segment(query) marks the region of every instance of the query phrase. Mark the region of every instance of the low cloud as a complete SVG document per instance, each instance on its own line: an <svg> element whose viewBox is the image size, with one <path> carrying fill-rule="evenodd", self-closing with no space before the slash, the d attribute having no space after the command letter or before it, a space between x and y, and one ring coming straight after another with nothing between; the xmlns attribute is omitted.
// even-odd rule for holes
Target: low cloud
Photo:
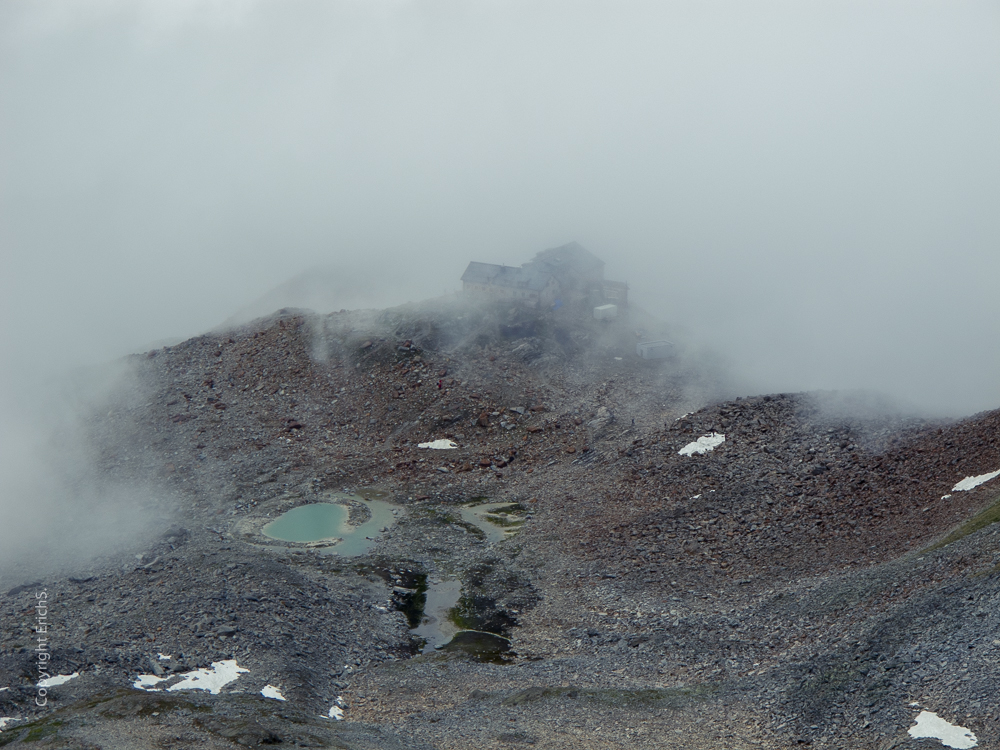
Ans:
<svg viewBox="0 0 1000 750"><path fill-rule="evenodd" d="M960 415L1000 406L1000 300L995 292L1000 234L1000 51L995 42L997 9L989 3L705 2L628 3L300 2L197 0L174 3L108 1L87 3L7 2L0 6L0 325L4 514L23 531L35 507L55 517L93 474L85 448L54 449L49 437L75 409L38 387L54 373L105 362L163 341L189 337L277 306L378 307L455 291L468 260L520 265L541 249L576 240L606 260L608 277L628 280L633 300L669 322L693 351L713 351L743 392L873 388L934 414ZM113 489L97 487L80 502L119 507Z"/></svg>
<svg viewBox="0 0 1000 750"><path fill-rule="evenodd" d="M105 463L123 460L142 452L142 446L130 444L128 435L115 436L100 420L120 409L131 409L140 391L127 366L122 362L75 373L71 379L52 379L31 394L31 399L18 404L4 403L0 442L0 589L55 573L77 570L96 556L107 558L131 550L162 527L172 513L170 502L138 473L129 480L110 481L101 469Z"/></svg>

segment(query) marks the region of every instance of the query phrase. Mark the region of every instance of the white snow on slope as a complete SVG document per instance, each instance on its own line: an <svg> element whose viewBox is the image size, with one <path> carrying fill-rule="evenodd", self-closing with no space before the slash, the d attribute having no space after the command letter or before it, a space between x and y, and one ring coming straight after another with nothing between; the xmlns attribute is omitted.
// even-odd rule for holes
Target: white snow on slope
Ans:
<svg viewBox="0 0 1000 750"><path fill-rule="evenodd" d="M47 688L61 685L79 676L79 672L75 672L70 675L58 675L46 679L40 680L37 684L38 687Z"/></svg>
<svg viewBox="0 0 1000 750"><path fill-rule="evenodd" d="M1000 470L986 474L970 477L966 477L955 485L952 489L953 492L958 491L968 491L997 477L1000 476Z"/></svg>
<svg viewBox="0 0 1000 750"><path fill-rule="evenodd" d="M271 685L267 685L260 691L262 696L281 701L286 701L279 688Z"/></svg>
<svg viewBox="0 0 1000 750"><path fill-rule="evenodd" d="M342 721L344 717L344 702L341 696L338 696L335 701L333 706L329 709L328 718L331 718L337 721Z"/></svg>
<svg viewBox="0 0 1000 750"><path fill-rule="evenodd" d="M931 738L940 740L945 746L962 750L975 747L978 743L976 736L967 728L951 724L934 713L924 710L915 719L916 724L907 731L912 738Z"/></svg>
<svg viewBox="0 0 1000 750"><path fill-rule="evenodd" d="M170 678L146 674L137 675L137 679L133 682L133 688L151 691L157 691L160 689L155 687L155 685Z"/></svg>
<svg viewBox="0 0 1000 750"><path fill-rule="evenodd" d="M217 662L213 662L210 669L198 669L183 675L183 681L169 687L169 691L192 689L206 690L213 694L218 694L224 686L238 679L240 673L249 673L248 669L239 667L236 660L224 660Z"/></svg>
<svg viewBox="0 0 1000 750"><path fill-rule="evenodd" d="M8 723L19 720L13 717L0 717L0 732L2 732Z"/></svg>
<svg viewBox="0 0 1000 750"><path fill-rule="evenodd" d="M726 435L714 432L709 435L701 437L696 441L688 444L679 451L679 455L691 455L707 453L723 443Z"/></svg>
<svg viewBox="0 0 1000 750"><path fill-rule="evenodd" d="M213 662L211 668L194 670L180 675L184 680L165 688L169 691L187 690L192 689L205 690L213 694L218 694L224 686L236 680L241 673L249 673L248 669L239 667L236 660L225 660ZM160 691L154 686L174 677L158 677L154 675L145 674L138 676L133 685L136 689L151 691Z"/></svg>
<svg viewBox="0 0 1000 750"><path fill-rule="evenodd" d="M418 448L429 449L454 449L458 448L457 444L450 440L446 439L440 439L432 441L418 444Z"/></svg>

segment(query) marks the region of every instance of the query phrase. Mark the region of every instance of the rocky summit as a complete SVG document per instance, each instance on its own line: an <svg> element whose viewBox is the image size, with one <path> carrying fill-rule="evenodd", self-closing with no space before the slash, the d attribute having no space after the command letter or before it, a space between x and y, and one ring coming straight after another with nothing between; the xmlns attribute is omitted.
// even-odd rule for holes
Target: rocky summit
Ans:
<svg viewBox="0 0 1000 750"><path fill-rule="evenodd" d="M293 310L130 358L130 379L86 419L89 450L103 478L139 489L153 530L72 570L26 579L0 595L0 745L64 748L227 748L262 745L343 748L871 748L1000 748L1000 411L945 422L910 417L856 395L809 393L733 397L707 362L682 351L653 362L636 356L637 342L667 338L667 329L634 307L601 321L568 306L545 310L448 298L381 311L342 311L328 316ZM293 539L270 525L289 510L318 503L337 507L333 529Z"/></svg>

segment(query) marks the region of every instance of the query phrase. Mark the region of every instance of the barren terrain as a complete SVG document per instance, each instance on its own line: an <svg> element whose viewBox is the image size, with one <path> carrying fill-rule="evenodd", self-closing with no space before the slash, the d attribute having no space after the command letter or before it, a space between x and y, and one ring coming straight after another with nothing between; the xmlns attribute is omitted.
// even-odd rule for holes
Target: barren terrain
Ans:
<svg viewBox="0 0 1000 750"><path fill-rule="evenodd" d="M1000 411L942 423L910 418L849 395L814 393L727 398L724 384L684 351L665 363L637 359L635 341L663 333L637 310L615 321L592 321L569 310L540 313L446 299L382 311L342 311L325 317L289 309L246 326L135 356L131 384L87 424L102 473L158 491L150 510L163 524L143 548L106 554L88 567L17 586L0 596L0 717L9 717L0 744L78 748L286 746L361 748L941 748L942 743L907 734L922 709L975 732L979 748L1000 747L1000 539L995 521L1000 479L954 491L960 480L1000 470ZM332 547L274 543L259 528L291 507L345 496L390 501L399 511L362 556L343 557ZM411 630L425 584L460 580L461 598L453 615L462 627L508 637L506 654L428 649ZM49 600L53 673L79 675L48 690L48 706L36 706L35 593L44 587ZM134 688L138 675L172 678L228 659L248 670L216 692ZM494 542L460 512L472 502L510 502L506 538ZM726 439L711 450L682 456L680 449L713 433ZM417 447L440 438L455 442L451 451ZM284 702L260 695L266 684L280 689ZM351 519L363 522L367 506L355 500Z"/></svg>

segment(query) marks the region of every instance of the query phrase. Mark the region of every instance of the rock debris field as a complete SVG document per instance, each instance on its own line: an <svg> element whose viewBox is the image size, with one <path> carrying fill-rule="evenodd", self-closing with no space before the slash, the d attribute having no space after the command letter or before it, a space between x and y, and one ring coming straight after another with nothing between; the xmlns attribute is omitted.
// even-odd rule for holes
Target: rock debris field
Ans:
<svg viewBox="0 0 1000 750"><path fill-rule="evenodd" d="M614 321L594 321L568 307L544 313L444 299L380 311L346 311L322 316L295 310L130 358L130 378L87 420L88 438L101 475L138 488L154 522L150 533L77 568L19 582L0 596L0 745L79 748L287 746L353 748L865 748L1000 747L1000 411L942 422L913 418L842 393L735 396L693 356L649 363L635 357L635 342L668 333L636 308ZM388 515L350 555L336 538L297 543L269 539L260 529L293 507L326 501L347 506L350 531L369 521L377 504ZM461 636L442 648L428 648L414 630L445 590L457 596L447 618ZM51 649L45 706L37 706L36 591L47 591Z"/></svg>

